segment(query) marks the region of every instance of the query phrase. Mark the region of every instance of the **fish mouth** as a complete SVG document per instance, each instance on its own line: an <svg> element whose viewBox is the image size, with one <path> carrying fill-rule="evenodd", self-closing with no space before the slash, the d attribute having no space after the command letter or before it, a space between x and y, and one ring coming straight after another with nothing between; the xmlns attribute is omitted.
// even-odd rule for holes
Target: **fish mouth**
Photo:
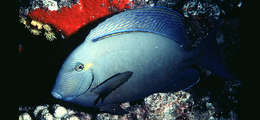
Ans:
<svg viewBox="0 0 260 120"><path fill-rule="evenodd" d="M55 92L51 92L52 96L57 99L61 99L60 100L63 98L62 95L58 94L60 93Z"/></svg>
<svg viewBox="0 0 260 120"><path fill-rule="evenodd" d="M75 98L78 96L67 97L64 97L60 94L56 92L51 92L52 96L57 99L67 101L71 101Z"/></svg>

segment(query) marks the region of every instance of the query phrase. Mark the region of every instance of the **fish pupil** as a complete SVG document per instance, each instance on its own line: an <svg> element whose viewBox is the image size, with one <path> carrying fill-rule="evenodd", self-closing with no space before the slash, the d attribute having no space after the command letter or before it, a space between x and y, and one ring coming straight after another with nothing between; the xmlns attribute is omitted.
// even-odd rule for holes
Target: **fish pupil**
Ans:
<svg viewBox="0 0 260 120"><path fill-rule="evenodd" d="M84 68L84 64L80 63L78 63L74 69L76 70L74 71L78 71L78 72L83 70Z"/></svg>

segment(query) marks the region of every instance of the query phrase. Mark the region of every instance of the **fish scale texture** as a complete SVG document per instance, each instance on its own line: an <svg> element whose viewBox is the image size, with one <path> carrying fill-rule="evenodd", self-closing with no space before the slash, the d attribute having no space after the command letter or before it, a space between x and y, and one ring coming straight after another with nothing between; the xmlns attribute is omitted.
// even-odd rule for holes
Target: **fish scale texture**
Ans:
<svg viewBox="0 0 260 120"><path fill-rule="evenodd" d="M180 44L187 44L186 33L185 34L184 23L184 19L182 15L175 11L165 8L154 7L152 8L143 8L125 11L115 15L101 23L95 28L91 31L89 35L87 36L86 41L90 40L95 42L101 38L122 33L125 32L137 32L135 31L144 32L149 32L159 34L164 36L175 41Z"/></svg>

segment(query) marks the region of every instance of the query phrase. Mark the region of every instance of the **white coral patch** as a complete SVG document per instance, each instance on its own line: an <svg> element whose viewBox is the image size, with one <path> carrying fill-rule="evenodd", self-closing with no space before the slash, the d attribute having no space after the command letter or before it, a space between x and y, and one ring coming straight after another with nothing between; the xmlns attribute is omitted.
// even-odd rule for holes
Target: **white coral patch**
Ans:
<svg viewBox="0 0 260 120"><path fill-rule="evenodd" d="M27 113L23 113L23 114L19 116L19 120L32 120L31 116Z"/></svg>
<svg viewBox="0 0 260 120"><path fill-rule="evenodd" d="M58 10L58 5L56 1L52 0L43 0L42 3L43 1L43 6L48 8L50 10Z"/></svg>
<svg viewBox="0 0 260 120"><path fill-rule="evenodd" d="M54 117L59 118L60 118L64 117L67 113L67 112L66 108L62 107L63 106L56 105L56 108L54 113Z"/></svg>

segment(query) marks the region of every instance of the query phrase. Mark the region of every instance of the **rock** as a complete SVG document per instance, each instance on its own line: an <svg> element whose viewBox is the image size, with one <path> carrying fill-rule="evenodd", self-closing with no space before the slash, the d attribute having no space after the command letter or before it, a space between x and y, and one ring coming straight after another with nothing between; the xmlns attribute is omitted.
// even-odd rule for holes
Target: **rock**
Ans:
<svg viewBox="0 0 260 120"><path fill-rule="evenodd" d="M33 113L36 118L40 112L41 114L43 110L43 112L47 112L49 111L45 111L48 109L49 105L39 105L41 106L37 106Z"/></svg>
<svg viewBox="0 0 260 120"><path fill-rule="evenodd" d="M128 102L124 103L123 103L119 106L123 109L126 109L130 107L130 103Z"/></svg>
<svg viewBox="0 0 260 120"><path fill-rule="evenodd" d="M215 104L210 96L205 96L195 100L191 94L187 92L183 91L180 91L172 93L155 93L145 98L143 102L134 104L133 105L128 102L119 105L124 109L130 113L123 115L112 115L108 113L100 113L96 115L96 120L146 120L150 119L155 120L196 120L200 119L205 120L214 120L220 118L227 119L221 116L216 117L216 108ZM45 120L95 120L91 117L94 115L87 113L73 110L65 107L58 104L52 105L42 105L36 106L34 110L28 108L34 108L32 107L19 107L19 111L23 111L23 113L19 116L19 120L30 120L32 119L29 114L32 112L36 119ZM231 118L237 118L237 115L234 111L229 112ZM49 111L48 108L54 109ZM28 112L24 111L28 109Z"/></svg>
<svg viewBox="0 0 260 120"><path fill-rule="evenodd" d="M55 105L41 105L34 107L25 106L23 107L20 106L19 109L19 111L23 113L19 116L19 120L31 120L35 118L35 119L40 120L92 120L92 115L84 112L77 111L71 110L73 109L68 109L58 104L53 104ZM32 119L30 116L30 114L31 112L34 117Z"/></svg>
<svg viewBox="0 0 260 120"><path fill-rule="evenodd" d="M44 8L48 8L47 9L52 11L54 10L57 10L63 7L70 7L74 4L78 3L80 1L78 0L31 0L30 5L31 3L30 9Z"/></svg>
<svg viewBox="0 0 260 120"><path fill-rule="evenodd" d="M221 10L219 6L215 3L214 3L207 1L193 0L192 0L188 1L188 2L184 4L183 9L183 13L185 17L189 17L193 16L200 17L204 16L208 17L212 17L217 20L220 16L222 11Z"/></svg>
<svg viewBox="0 0 260 120"><path fill-rule="evenodd" d="M54 120L53 115L49 113L45 113L47 114L42 115L41 120Z"/></svg>
<svg viewBox="0 0 260 120"><path fill-rule="evenodd" d="M145 99L145 106L147 107L148 111L148 119L164 119L162 118L169 119L173 119L171 118L175 117L170 114L169 113L173 111L175 108L175 106L173 106L173 100L174 102L173 94L169 93L170 94L160 93L156 93L146 98Z"/></svg>
<svg viewBox="0 0 260 120"><path fill-rule="evenodd" d="M73 111L75 110L68 109L58 104L54 104L52 108L54 109L54 111L53 115L55 120L57 120L55 119L61 120L59 119L64 120L62 119L67 120L90 120L92 119L92 115L90 115L90 114L78 111Z"/></svg>
<svg viewBox="0 0 260 120"><path fill-rule="evenodd" d="M147 112L145 107L142 105L135 105L133 111L132 109L131 114L132 112L131 117L139 120L145 119L146 115L147 117Z"/></svg>
<svg viewBox="0 0 260 120"><path fill-rule="evenodd" d="M191 118L192 116L193 115L189 115L189 111L188 109L192 104L190 103L193 103L189 93L182 91L178 91L180 92L172 93L155 93L145 98L143 103L131 106L128 106L128 104L129 103L124 103L120 106L122 107L124 105L129 107L126 109L130 112L129 113L125 115L112 115L108 113L102 113L97 115L97 120L130 120L134 119L141 120L147 119L164 120L173 120L178 118L182 118L186 117L187 118Z"/></svg>
<svg viewBox="0 0 260 120"><path fill-rule="evenodd" d="M67 118L64 119L66 120L80 120L77 116L73 115ZM85 120L84 118L83 120Z"/></svg>
<svg viewBox="0 0 260 120"><path fill-rule="evenodd" d="M99 120L112 120L109 118L112 118L112 115L108 113L101 113L103 114L98 114L96 119Z"/></svg>
<svg viewBox="0 0 260 120"><path fill-rule="evenodd" d="M48 109L49 105L45 105L43 106L37 106L35 110L34 111L34 115L37 119L44 120L53 120L54 119L52 114L50 113Z"/></svg>
<svg viewBox="0 0 260 120"><path fill-rule="evenodd" d="M31 113L32 113L34 117L34 118L42 120L53 120L53 116L49 111L48 109L49 105L41 105L34 107L36 109L33 109L33 107L23 107L25 108L20 107L19 110L21 111L25 111L29 112L26 114Z"/></svg>
<svg viewBox="0 0 260 120"><path fill-rule="evenodd" d="M69 111L65 110L67 109L57 104L55 105L53 106L55 107L53 107L55 111L54 112L54 117L59 118L61 118L65 116L68 112Z"/></svg>
<svg viewBox="0 0 260 120"><path fill-rule="evenodd" d="M89 113L80 112L80 114L78 114L78 117L82 120L92 120L92 115L88 114Z"/></svg>
<svg viewBox="0 0 260 120"><path fill-rule="evenodd" d="M208 119L210 120L214 120L216 119L212 116Z"/></svg>
<svg viewBox="0 0 260 120"><path fill-rule="evenodd" d="M180 92L170 93L156 93L152 95L145 98L145 106L147 109L147 119L162 119L160 120L166 119L164 120L171 119L176 119L180 116L188 114L187 109L193 104L189 104L189 100L193 101L190 98L190 94L186 92L182 91L178 91Z"/></svg>
<svg viewBox="0 0 260 120"><path fill-rule="evenodd" d="M210 109L215 109L215 108L212 104L212 103L207 102L206 105L207 108Z"/></svg>
<svg viewBox="0 0 260 120"><path fill-rule="evenodd" d="M31 0L32 8L32 9L41 8L48 8L50 10L58 10L58 6L57 1L53 0L33 0L32 2Z"/></svg>
<svg viewBox="0 0 260 120"><path fill-rule="evenodd" d="M19 116L19 120L32 120L31 116L27 113L24 113Z"/></svg>
<svg viewBox="0 0 260 120"><path fill-rule="evenodd" d="M59 0L58 4L59 8L66 7L70 7L74 4L79 3L80 0Z"/></svg>

